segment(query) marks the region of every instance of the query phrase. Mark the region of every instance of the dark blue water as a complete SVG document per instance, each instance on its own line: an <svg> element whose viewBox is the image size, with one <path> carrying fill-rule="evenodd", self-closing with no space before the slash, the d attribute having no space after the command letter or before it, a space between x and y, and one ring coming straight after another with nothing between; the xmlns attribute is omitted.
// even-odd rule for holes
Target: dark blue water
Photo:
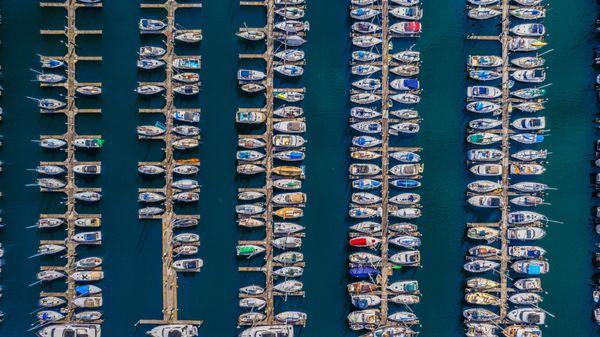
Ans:
<svg viewBox="0 0 600 337"><path fill-rule="evenodd" d="M142 336L145 328L134 328L136 320L161 317L161 293L160 228L154 224L137 221L136 192L143 185L136 172L137 161L159 157L159 147L136 141L135 126L143 122L136 109L143 104L132 91L140 77L135 68L136 51L140 44L136 21L143 16L137 1L107 1L101 12L81 13L80 28L102 27L104 36L80 38L80 55L100 54L105 58L101 65L82 65L80 75L87 80L101 80L105 91L97 105L103 108L103 115L78 118L78 129L83 133L101 132L107 141L98 157L103 161L103 176L96 183L103 188L102 212L104 241L99 251L105 258L105 313L104 336ZM548 251L552 269L543 282L547 293L543 306L558 317L550 319L544 334L551 337L594 336L599 332L590 319L593 230L591 223L590 165L594 133L591 123L596 111L591 49L594 43L591 32L597 9L593 0L549 1L548 40L555 51L548 55L550 90L546 114L551 132L545 144L552 153L543 181L558 189L547 198L553 205L543 210L551 218L565 223L551 226L542 244ZM424 34L417 43L424 59L420 77L425 89L419 109L424 117L422 132L414 141L424 148L425 175L423 188L422 249L423 268L417 273L425 295L416 309L421 319L423 336L461 336L461 321L465 216L464 189L467 177L464 162L464 56L482 46L475 42L464 43L464 36L474 28L465 20L464 1L425 0ZM345 291L348 186L347 181L347 147L350 137L347 124L349 25L346 1L313 1L309 3L307 18L312 22L306 49L308 63L301 83L309 90L303 105L308 116L307 179L304 186L310 200L303 223L307 228L303 251L308 262L304 279L307 297L297 304L309 314L309 323L301 332L302 336L350 336L345 320L349 308ZM199 103L202 109L201 184L201 255L206 264L201 274L180 278L180 318L205 320L200 333L207 337L234 336L237 317L237 288L249 280L238 271L234 251L237 240L244 235L235 226L234 210L237 182L235 176L236 129L233 117L237 107L252 105L238 94L234 77L238 65L237 53L249 50L233 34L245 22L250 26L264 22L263 9L240 9L235 0L205 1L203 10L181 10L181 23L187 27L202 27L204 36L199 52L203 55L202 88ZM9 317L0 327L0 337L26 336L40 288L26 286L33 281L41 261L26 258L34 253L41 235L25 228L35 222L39 213L55 209L61 197L44 195L23 185L33 182L34 175L26 170L47 157L31 141L43 133L64 131L63 119L40 115L26 96L42 96L28 68L39 68L36 53L61 53L60 38L43 38L38 34L41 28L62 27L64 11L41 9L36 0L24 1L5 1L1 4L4 24L0 28L0 62L3 66L4 97L0 99L6 115L0 127L6 139L0 153L6 171L0 176L0 189L6 194L1 202L6 226L0 236L8 251L1 281L5 289L0 305ZM161 15L155 11L144 11L144 16Z"/></svg>

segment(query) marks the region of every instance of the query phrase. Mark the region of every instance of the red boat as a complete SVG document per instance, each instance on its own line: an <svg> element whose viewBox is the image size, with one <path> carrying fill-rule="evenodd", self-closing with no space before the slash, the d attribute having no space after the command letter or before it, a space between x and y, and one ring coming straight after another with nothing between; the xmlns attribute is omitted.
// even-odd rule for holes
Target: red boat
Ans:
<svg viewBox="0 0 600 337"><path fill-rule="evenodd" d="M413 35L420 34L422 30L421 23L419 22L408 21L404 22L399 22L394 24L390 27L390 31L393 33L404 35Z"/></svg>
<svg viewBox="0 0 600 337"><path fill-rule="evenodd" d="M349 242L351 246L356 247L371 247L376 245L380 243L381 241L380 239L372 237L364 236L359 236L361 237L351 238Z"/></svg>

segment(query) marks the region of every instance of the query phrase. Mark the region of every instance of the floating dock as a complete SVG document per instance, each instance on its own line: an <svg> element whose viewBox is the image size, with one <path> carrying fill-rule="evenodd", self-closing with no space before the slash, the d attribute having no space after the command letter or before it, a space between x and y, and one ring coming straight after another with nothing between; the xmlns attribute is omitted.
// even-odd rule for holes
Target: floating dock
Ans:
<svg viewBox="0 0 600 337"><path fill-rule="evenodd" d="M176 10L187 8L202 8L201 3L179 3L174 0L167 0L161 3L141 3L141 9L163 9L166 13L165 26L155 31L141 30L141 34L156 34L164 36L164 54L155 57L140 55L140 60L158 60L165 64L154 71L164 71L165 80L160 82L140 82L138 87L151 86L161 87L164 103L163 107L158 109L144 108L138 111L143 114L155 114L164 116L164 124L157 122L158 127L164 131L160 134L149 136L138 133L139 140L159 140L164 142L164 156L161 161L151 162L140 162L139 167L153 167L163 169L164 185L159 188L139 188L140 195L152 193L164 197L159 207L149 202L150 206L140 209L139 218L145 220L156 220L161 222L162 268L162 290L163 306L161 319L141 319L137 324L157 325L173 333L179 332L178 324L197 332L197 326L202 324L202 320L184 320L179 318L178 293L178 270L172 265L181 254L175 253L175 247L188 246L196 252L200 242L192 238L186 243L176 241L177 230L174 226L176 221L189 221L195 225L200 219L199 215L183 215L175 213L176 196L180 193L188 193L197 197L200 187L196 184L183 187L177 184L175 169L184 166L199 167L200 162L197 158L176 159L197 147L200 135L183 136L174 131L177 113L200 114L200 108L179 108L175 105L178 101L176 88L181 84L173 77L180 72L175 62L183 58L197 60L197 66L186 67L185 71L191 70L195 71L200 68L200 55L186 56L177 55L175 49L179 34L194 32L201 34L200 30L179 29L176 20ZM194 145L181 149L177 141L184 140ZM198 272L202 266L202 261L198 259L193 272ZM200 88L198 82L191 85ZM194 173L198 170L191 168Z"/></svg>
<svg viewBox="0 0 600 337"><path fill-rule="evenodd" d="M265 99L264 106L257 108L239 108L236 119L240 123L245 123L240 116L263 116L255 122L264 128L260 134L239 134L240 151L238 151L238 174L250 175L264 172L264 181L259 188L241 188L237 191L242 195L249 192L261 194L265 201L260 203L261 211L255 214L244 214L240 208L255 206L246 204L238 205L238 224L242 227L252 228L251 222L260 222L259 228L264 227L264 240L238 240L238 256L244 255L249 258L257 254L242 254L243 250L259 247L264 250L264 262L259 266L240 266L238 271L263 273L266 281L261 294L252 294L240 291L240 301L264 301L264 313L252 318L250 313L241 314L238 321L238 326L253 326L255 330L263 330L275 333L280 330L293 329L291 325L306 325L306 316L301 313L286 321L279 318L288 313L276 313L275 297L279 296L285 300L289 297L305 297L302 284L297 278L301 275L305 265L301 252L293 253L302 246L289 246L277 248L276 239L302 240L304 233L297 231L290 233L277 233L274 228L277 218L285 220L302 218L305 201L284 205L274 202L273 197L279 193L290 192L300 195L305 194L294 190L277 190L273 182L282 179L293 179L300 184L304 176L304 168L298 165L298 161L286 162L275 158L275 154L285 151L303 152L304 148L291 144L278 146L273 142L276 135L296 137L275 131L274 124L282 122L292 122L304 125L304 118L301 113L295 117L275 116L274 111L285 106L275 100L287 100L282 95L286 93L304 95L305 88L275 88L275 69L279 66L304 66L304 58L295 61L276 58L275 53L291 51L299 46L291 47L277 40L288 37L275 27L277 22L284 22L282 18L277 16L276 10L286 8L275 4L275 0L241 1L240 6L257 6L264 7L266 11L266 23L264 27L254 28L240 28L238 35L250 32L264 35L265 51L260 54L239 54L241 60L262 60L265 64L264 78L258 81L242 80L238 77L241 87L245 84L263 86ZM264 157L258 160L239 159L240 153L247 153L248 149L240 144L245 140L258 140L265 145L253 150L265 150ZM295 261L283 262L275 261L278 249L290 254L297 254ZM301 271L299 275L277 276L276 272L285 268ZM278 279L294 285L293 289L283 290L278 288L274 281ZM289 35L305 38L307 28ZM306 5L302 2L298 7L303 12ZM245 172L246 168L257 171L253 173ZM296 107L302 111L297 105L289 104L288 107Z"/></svg>
<svg viewBox="0 0 600 337"><path fill-rule="evenodd" d="M514 56L516 53L537 50L546 44L540 41L540 47L529 50L519 50L517 46L518 39L527 39L511 33L511 20L516 10L526 10L545 12L545 7L541 6L526 7L508 0L502 0L496 5L488 7L500 20L500 34L493 36L469 35L466 39L477 41L491 41L500 43L500 53L501 65L492 67L472 65L471 71L488 70L499 71L500 89L501 93L497 98L488 100L499 105L498 114L501 124L499 129L493 128L484 132L502 137L498 143L502 156L498 161L474 161L469 164L485 164L492 162L500 165L501 171L498 176L500 188L485 194L480 193L466 192L470 197L485 196L498 198L500 216L498 222L476 223L467 223L467 229L490 228L498 231L498 236L487 243L497 242L499 252L496 256L482 258L485 260L497 262L498 266L492 270L498 277L497 286L484 290L465 288L466 296L483 293L494 295L497 299L497 317L491 320L494 329L500 329L499 335L512 336L523 333L517 325L520 324L543 325L543 322L510 320L510 306L515 304L509 300L510 296L519 292L541 292L541 280L539 289L521 290L514 286L515 277L527 278L535 277L546 272L534 272L530 270L526 273L517 273L511 276L512 264L524 258L509 255L509 248L521 246L514 244L518 241L520 245L531 245L533 241L509 240L509 230L524 226L510 222L514 210L521 211L522 207L543 205L543 202L535 205L516 205L512 198L519 197L537 198L542 196L544 190L532 192L518 190L511 184L522 181L521 175L527 180L538 173L515 172L515 165L540 165L544 163L535 158L521 161L511 156L511 137L523 132L531 132L532 136L542 135L545 130L541 129L526 131L511 128L511 117L514 110L528 112L523 117L532 117L530 113L538 110L528 111L519 107L523 104L539 104L543 110L544 99L534 97L529 100L517 97L511 94L515 82L510 78L514 72L526 69L543 69L543 65L522 68L512 62L517 57L532 56L526 54ZM553 316L539 307L537 303L521 303L521 305L529 304L534 315ZM530 228L543 228L548 220L544 217L539 221L533 221L524 224ZM474 333L479 322L465 318L468 332ZM530 261L537 263L546 263L543 256L532 256ZM467 255L467 261L481 261L481 257ZM469 6L469 17L476 11L485 9ZM469 129L468 134L472 135L481 131ZM517 23L527 23L536 22L529 20L521 20ZM531 83L525 83L530 90L544 87L531 88ZM478 99L468 98L468 103ZM542 54L536 54L534 58L539 58ZM466 300L471 305L480 303L473 303ZM488 277L484 275L474 275Z"/></svg>
<svg viewBox="0 0 600 337"><path fill-rule="evenodd" d="M379 220L380 230L370 233L350 231L350 246L370 249L356 253L377 254L377 263L350 261L350 274L354 281L369 281L375 286L376 290L365 293L350 290L357 282L349 284L349 291L353 301L361 296L377 296L380 300L379 304L365 308L355 305L359 310L352 311L348 317L351 330L370 330L379 333L398 333L401 329L407 335L417 334L411 327L419 325L419 318L415 315L401 322L396 316L406 314L410 316L414 313L409 305L404 305L406 311L399 312L390 298L399 294L390 290L390 284L398 280L394 273L401 269L420 266L420 257L418 246L399 252L390 243L390 239L401 235L410 236L417 240L420 235L416 226L404 232L399 232L389 229L395 218L410 221L421 216L419 202L403 205L389 202L398 192L389 182L399 179L419 180L423 167L418 160L412 163L414 172L406 174L399 174L389 171L396 164L404 165L406 162L394 163L391 154L397 152L406 152L416 156L422 149L418 147L400 147L391 145L397 140L391 141L390 135L399 135L402 142L407 135L400 131L390 131L390 125L409 123L417 127L420 120L418 113L412 118L405 119L389 114L393 107L407 109L416 102L409 102L393 99L392 96L404 93L418 97L419 89L403 91L394 89L390 84L394 78L391 69L404 65L411 65L417 67L417 71L410 74L397 74L399 78L413 78L418 74L419 60L401 62L392 57L393 47L393 40L402 45L397 39L418 37L420 33L420 25L418 21L422 12L419 6L410 7L421 14L411 21L396 20L390 12L392 8L389 0L383 0L373 5L363 7L354 5L350 6L351 13L366 9L378 10L380 14L366 22L353 20L353 30L350 36L354 45L360 47L357 41L365 37L382 39L375 46L356 50L381 54L376 60L362 61L354 58L351 64L354 68L364 66L374 66L381 69L360 79L372 78L380 80L380 86L371 90L354 88L350 90L351 100L359 106L354 108L370 108L374 103L379 105L373 109L381 113L380 117L370 118L350 117L354 131L359 131L353 126L366 122L381 125L380 132L367 132L353 138L353 143L361 137L379 136L382 144L373 146L352 146L350 150L352 158L362 160L352 162L349 177L354 188L353 199L356 195L366 192L370 193L380 188L380 201L363 204L351 202L349 206L351 218L358 220ZM419 26L414 32L395 33L389 28L395 23ZM380 161L380 172L359 175L360 168L373 164L373 157ZM410 254L414 260L408 263L394 263L389 258L396 253L401 254ZM370 189L357 188L362 178L380 182L381 186ZM380 25L374 33L360 32L360 23ZM359 96L368 94L378 96L373 103L359 101ZM365 315L374 322L358 322L353 316ZM419 294L418 287L403 294L415 296ZM373 213L368 216L361 216L357 213ZM361 159L360 153L371 152ZM416 192L412 188L404 192ZM366 336L372 336L375 332L369 332Z"/></svg>
<svg viewBox="0 0 600 337"><path fill-rule="evenodd" d="M67 157L62 161L40 162L40 167L56 166L64 169L65 181L57 186L47 186L40 184L40 191L64 193L66 212L59 214L40 214L40 222L50 219L58 219L66 225L66 238L62 240L40 240L40 255L44 254L42 247L49 245L63 246L64 266L42 266L38 278L41 283L40 275L53 271L61 273L66 285L65 291L41 291L40 298L56 297L65 301L65 307L60 310L62 317L57 320L45 320L38 315L38 321L34 324L34 328L43 328L48 325L86 324L92 329L100 331L101 318L87 319L78 318L76 314L78 307L75 301L89 295L77 289L79 282L101 280L103 276L101 263L92 267L82 267L78 265L77 247L81 244L97 245L101 243L100 231L91 232L78 230L82 222L90 222L95 227L100 226L101 214L80 214L76 207L82 192L100 197L101 188L83 188L77 186L75 167L83 165L101 168L101 162L81 162L76 159L76 151L82 148L76 141L89 140L100 147L103 142L100 135L79 135L76 130L76 116L80 113L101 113L100 109L78 109L76 99L83 87L102 88L102 83L84 83L76 81L76 67L79 61L103 61L100 56L79 56L76 51L78 35L102 35L102 30L81 30L76 27L76 10L84 8L101 8L103 4L83 4L73 0L69 0L62 2L40 2L42 8L57 7L66 9L67 22L63 30L41 30L41 35L65 35L66 54L62 56L41 56L42 63L51 60L65 63L58 70L65 69L65 80L57 83L39 83L42 88L57 88L64 89L62 100L63 106L57 109L46 109L40 106L42 113L66 115L66 133L59 135L42 135L39 140L52 139L65 141L63 149ZM96 310L102 303L102 294L91 296L85 299L94 302L100 296L100 301L88 307L89 310ZM79 241L74 238L77 234L94 233L94 241ZM53 308L41 308L43 313ZM94 231L98 228L88 228Z"/></svg>

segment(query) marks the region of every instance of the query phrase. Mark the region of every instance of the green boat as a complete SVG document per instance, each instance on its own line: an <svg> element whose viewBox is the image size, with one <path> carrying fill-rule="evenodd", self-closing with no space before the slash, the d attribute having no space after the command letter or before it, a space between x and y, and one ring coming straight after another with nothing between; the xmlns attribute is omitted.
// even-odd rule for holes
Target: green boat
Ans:
<svg viewBox="0 0 600 337"><path fill-rule="evenodd" d="M236 247L237 252L237 256L253 256L257 254L259 254L265 251L265 248L260 246L254 245L240 245Z"/></svg>

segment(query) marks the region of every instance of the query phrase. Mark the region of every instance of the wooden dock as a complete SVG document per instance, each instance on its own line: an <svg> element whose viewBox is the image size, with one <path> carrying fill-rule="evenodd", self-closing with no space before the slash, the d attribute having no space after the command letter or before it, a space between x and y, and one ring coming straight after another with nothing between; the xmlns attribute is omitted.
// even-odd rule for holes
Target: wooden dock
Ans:
<svg viewBox="0 0 600 337"><path fill-rule="evenodd" d="M165 169L164 187L153 189L140 188L138 192L156 192L161 193L165 196L163 213L159 215L146 216L141 214L139 219L156 220L161 221L162 271L162 296L163 300L162 319L142 319L136 324L163 325L179 324L192 325L202 325L202 320L180 320L178 313L178 279L177 272L172 266L175 258L173 236L174 238L173 220L182 218L199 219L198 215L177 215L174 210L174 195L182 191L173 186L174 178L174 168L182 164L174 158L175 153L174 142L182 138L173 131L174 125L174 114L179 110L175 105L175 95L173 77L176 73L172 63L178 56L175 52L175 32L180 32L175 21L176 10L184 8L202 8L201 3L179 3L175 0L167 0L161 3L141 3L141 9L164 9L166 13L166 28L156 33L164 35L166 52L160 59L165 62L165 81L156 83L144 83L157 85L164 88L163 96L165 101L163 107L159 109L140 109L139 113L162 114L165 118L165 131L161 136L153 137L138 137L142 139L158 139L164 141L164 159L159 162L140 162L139 165L156 165ZM199 108L186 109L184 111L195 112L200 112ZM185 192L199 192L199 188L187 190ZM199 136L185 137L199 139ZM191 165L199 165L198 162Z"/></svg>
<svg viewBox="0 0 600 337"><path fill-rule="evenodd" d="M272 182L278 178L274 171L274 153L280 150L273 144L274 124L281 121L303 121L303 118L281 118L274 116L273 112L275 108L275 95L279 89L274 86L274 68L283 63L275 58L277 33L275 27L276 9L275 0L266 0L264 1L240 1L240 6L257 6L264 7L266 12L266 25L261 28L240 28L240 32L250 30L259 30L265 33L265 52L260 54L239 54L240 60L249 60L253 59L265 61L265 79L261 82L265 87L264 95L265 99L264 106L259 108L239 108L237 112L260 112L265 114L264 131L261 135L239 135L239 138L250 138L259 139L265 142L265 156L261 161L254 164L264 167L265 178L263 188L257 189L265 195L264 207L265 211L259 217L265 223L263 240L255 241L241 240L237 245L245 245L254 244L265 248L264 266L256 267L239 266L238 270L242 272L258 272L264 274L265 278L264 293L251 297L260 298L266 301L265 310L265 319L251 323L238 320L238 326L281 325L285 323L275 320L276 310L274 300L277 295L284 298L296 296L305 297L304 290L291 293L281 293L274 290L275 269L288 266L304 267L304 261L289 265L283 265L274 261L274 251L273 240L277 238L274 233L274 212L281 207L273 203L274 188ZM305 92L305 88L284 88L291 92ZM291 234L295 237L303 237L305 234ZM299 321L294 324L305 325L306 321ZM286 62L286 64L300 65L300 62L292 63ZM243 192L249 189L240 188L238 192ZM240 293L240 298L248 297ZM290 178L303 179L299 176ZM245 217L240 215L240 220Z"/></svg>
<svg viewBox="0 0 600 337"><path fill-rule="evenodd" d="M381 233L370 235L381 239L379 250L381 261L376 265L380 271L375 281L378 286L377 295L382 299L379 308L379 318L378 322L367 327L371 330L393 326L415 326L421 323L417 319L412 321L400 323L388 319L389 315L395 312L390 307L388 286L394 273L398 267L389 260L390 252L389 239L398 235L389 229L390 214L399 207L389 203L389 199L394 195L390 193L390 181L401 178L390 172L390 154L396 151L420 152L422 148L414 147L390 147L390 125L400 122L400 119L390 116L390 110L393 106L391 96L399 92L390 89L390 69L399 65L391 56L389 47L393 39L403 37L394 35L390 30L390 11L393 7L389 0L382 0L380 5L372 7L380 11L381 21L381 31L375 34L370 34L382 40L380 47L381 61L367 62L370 64L381 67L381 89L369 92L381 96L381 116L379 120L381 124L381 146L366 148L351 147L350 152L366 150L381 154L381 173L374 176L356 176L350 175L350 179L370 178L381 182L381 202L374 205L362 206L350 203L350 207L366 207L381 211L380 219L381 223ZM350 95L362 93L367 91L356 89L350 89ZM350 232L350 238L360 236L360 234ZM420 174L415 176L402 178L421 179ZM365 64L357 61L352 61L350 65ZM351 124L361 120L350 118ZM352 32L350 38L361 34ZM416 232L410 234L419 237L420 233ZM419 264L407 267L417 267ZM360 329L365 327L351 327ZM421 205L412 205L417 208ZM406 37L418 37L416 35Z"/></svg>
<svg viewBox="0 0 600 337"><path fill-rule="evenodd" d="M56 34L66 36L65 46L66 50L65 56L42 56L41 60L50 59L60 60L64 62L66 80L62 83L49 85L40 82L40 87L58 87L64 89L64 97L65 107L55 112L66 116L66 131L63 135L41 136L40 139L50 138L63 139L66 143L64 150L66 156L64 160L56 162L40 162L40 166L51 165L61 166L65 169L65 180L66 184L63 188L50 190L40 187L41 192L53 192L64 193L66 198L64 203L66 208L65 212L61 214L40 214L40 219L51 218L58 218L64 220L66 227L66 239L53 242L40 241L40 244L54 243L64 245L66 249L63 266L42 266L40 270L58 270L65 274L66 289L64 291L51 293L44 291L40 292L40 297L57 296L66 300L66 307L62 311L64 318L58 321L53 322L53 324L61 324L84 323L74 316L76 307L73 301L78 297L75 289L77 285L71 276L76 272L84 270L76 267L78 243L74 241L73 237L77 232L75 222L79 219L87 218L102 219L100 214L79 214L76 208L76 194L82 192L101 192L100 188L81 188L76 185L74 167L78 165L100 165L100 162L81 162L76 159L76 151L75 140L85 138L101 138L101 136L79 135L76 131L76 115L81 112L100 113L100 109L78 109L76 103L77 89L83 86L92 86L101 87L101 83L81 83L76 80L76 66L79 61L101 61L102 57L90 56L83 57L76 54L77 36L86 34L97 35L103 34L101 30L79 30L76 25L76 11L83 7L101 8L103 4L86 5L79 3L75 0L68 0L58 3L41 2L40 7L59 7L65 9L67 22L63 30L41 30L41 35ZM85 323L102 323L101 319ZM38 322L36 327L40 327L48 323ZM101 271L101 266L92 270Z"/></svg>
<svg viewBox="0 0 600 337"><path fill-rule="evenodd" d="M492 7L501 12L500 34L495 36L479 36L474 34L467 36L467 40L486 41L494 41L500 44L501 50L502 66L495 69L501 73L501 96L494 101L502 107L500 116L502 123L500 130L489 131L501 136L500 149L504 156L499 163L502 167L501 183L501 189L493 194L501 197L500 220L492 223L468 223L466 228L479 227L492 227L500 231L498 240L500 252L499 256L492 259L500 264L495 272L498 276L499 288L489 291L497 294L499 301L498 319L494 322L497 328L502 329L510 324L515 324L507 318L509 311L509 303L508 298L515 289L511 288L511 282L510 273L512 260L509 254L510 242L507 235L510 225L509 221L510 207L510 198L518 194L510 191L510 170L511 164L510 137L514 132L511 128L511 115L513 104L525 102L525 100L511 97L511 82L510 73L518 68L511 65L510 58L511 54L510 45L511 37L510 33L511 23L511 16L510 11L518 7L510 4L510 0L501 0L499 5ZM533 227L544 227L544 223L537 221L527 225ZM505 331L499 331L504 335L509 336ZM467 260L474 258L467 256ZM476 132L474 129L467 132ZM470 195L478 195L474 193Z"/></svg>

